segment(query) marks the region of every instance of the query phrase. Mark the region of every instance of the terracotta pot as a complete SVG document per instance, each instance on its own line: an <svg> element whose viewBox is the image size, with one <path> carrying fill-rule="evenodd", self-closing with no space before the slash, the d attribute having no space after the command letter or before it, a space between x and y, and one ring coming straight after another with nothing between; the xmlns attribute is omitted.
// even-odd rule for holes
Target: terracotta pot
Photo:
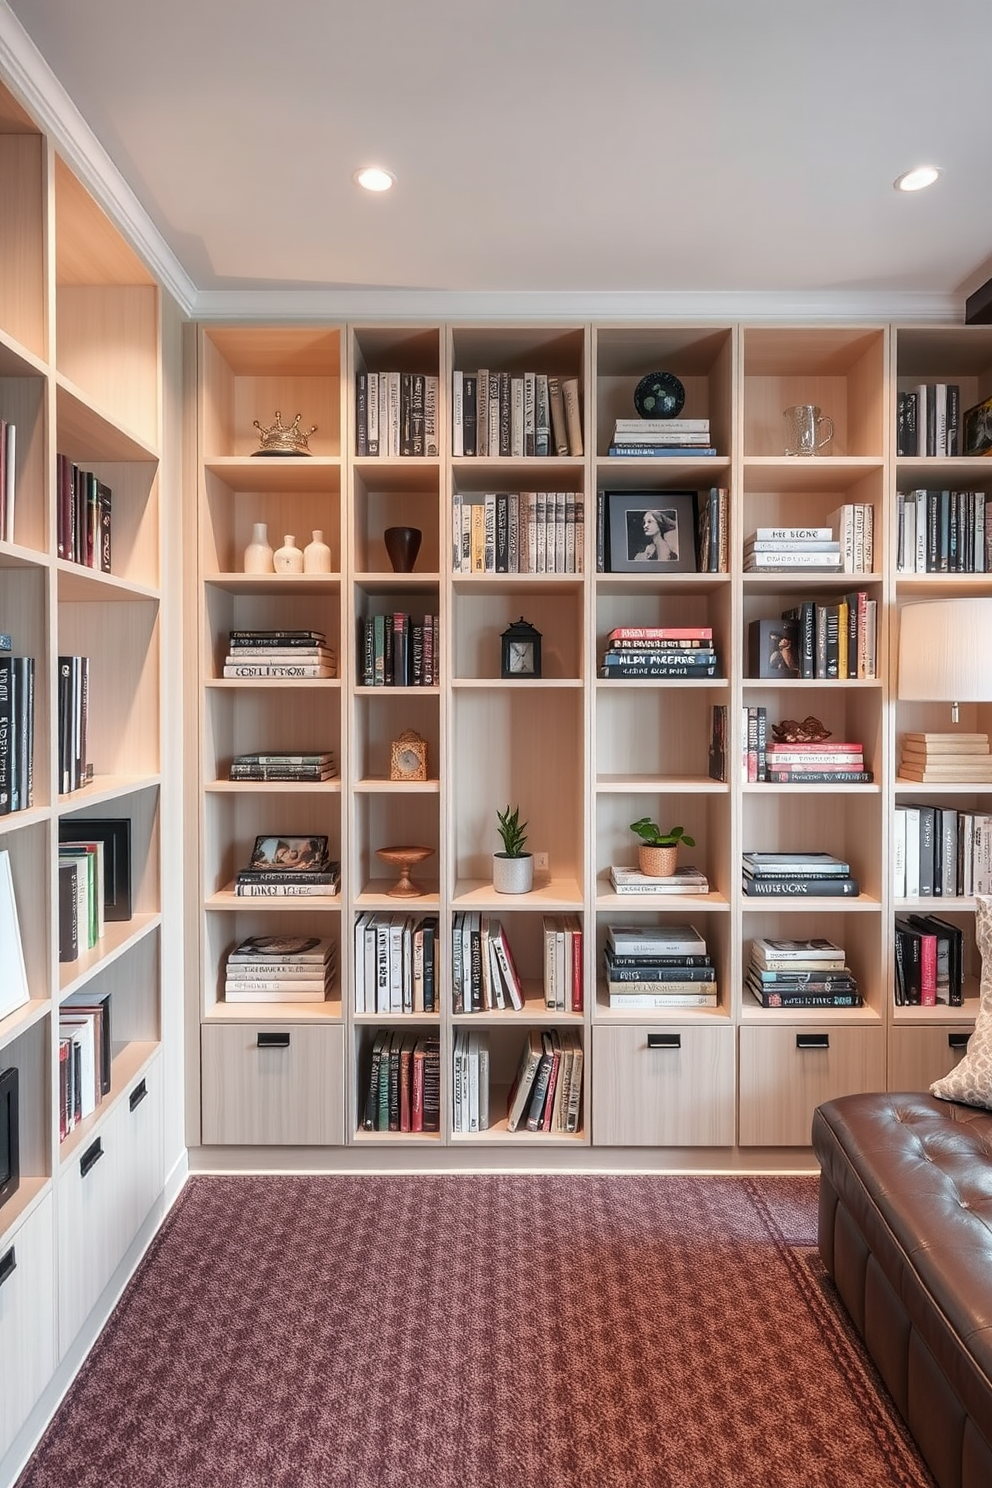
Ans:
<svg viewBox="0 0 992 1488"><path fill-rule="evenodd" d="M675 873L677 862L678 849L676 845L668 846L654 846L642 843L638 848L639 865L640 871L648 877L668 877Z"/></svg>

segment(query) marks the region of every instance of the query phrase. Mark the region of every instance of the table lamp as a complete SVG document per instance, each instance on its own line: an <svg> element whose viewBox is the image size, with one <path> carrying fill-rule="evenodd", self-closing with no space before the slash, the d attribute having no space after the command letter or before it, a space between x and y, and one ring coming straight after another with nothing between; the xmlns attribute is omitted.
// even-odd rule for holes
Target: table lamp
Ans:
<svg viewBox="0 0 992 1488"><path fill-rule="evenodd" d="M906 603L900 610L898 681L897 694L900 701L951 702L951 722L959 723L959 704L963 702L992 702L992 598L976 597Z"/></svg>

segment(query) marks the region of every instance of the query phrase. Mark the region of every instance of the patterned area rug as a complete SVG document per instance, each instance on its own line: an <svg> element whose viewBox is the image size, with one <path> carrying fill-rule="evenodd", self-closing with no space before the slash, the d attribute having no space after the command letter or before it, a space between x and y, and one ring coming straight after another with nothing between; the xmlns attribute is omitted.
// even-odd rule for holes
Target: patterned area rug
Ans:
<svg viewBox="0 0 992 1488"><path fill-rule="evenodd" d="M207 1176L191 1178L19 1481L23 1488L558 1488L933 1488L929 1477L849 1326L815 1255L815 1177L423 1175L417 1176Z"/></svg>

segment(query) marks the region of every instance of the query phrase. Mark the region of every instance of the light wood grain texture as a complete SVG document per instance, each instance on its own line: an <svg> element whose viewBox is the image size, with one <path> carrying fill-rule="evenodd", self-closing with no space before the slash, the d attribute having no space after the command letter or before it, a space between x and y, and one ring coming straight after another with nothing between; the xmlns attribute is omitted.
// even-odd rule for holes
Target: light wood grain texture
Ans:
<svg viewBox="0 0 992 1488"><path fill-rule="evenodd" d="M609 1146L732 1146L735 1138L735 1040L733 1027L672 1026L652 1023L636 1027L596 1027L593 1037L593 1129L596 1143ZM649 1039L660 1035L672 1041L669 1047L650 1047Z"/></svg>
<svg viewBox="0 0 992 1488"><path fill-rule="evenodd" d="M961 1020L959 1016L958 1021L919 1027L896 1026L890 1030L889 1051L889 1088L896 1091L925 1091L935 1081L946 1075L959 1061L964 1054L973 1023ZM944 1009L945 1016L960 1015L961 1009Z"/></svg>
<svg viewBox="0 0 992 1488"><path fill-rule="evenodd" d="M885 1038L881 1022L871 1027L838 1026L834 1020L820 1016L814 1021L763 1027L743 1026L740 1030L739 1070L740 1090L739 1136L741 1146L809 1146L812 1113L819 1103L845 1094L885 1089ZM826 1037L827 1047L797 1047L797 1038Z"/></svg>
<svg viewBox="0 0 992 1488"><path fill-rule="evenodd" d="M53 1372L56 1364L56 1338L55 1291L52 1285L55 1261L54 1202L50 1190L23 1223L14 1226L0 1243L0 1267L10 1257L15 1266L0 1288L0 1325L5 1346L0 1351L0 1458L6 1451Z"/></svg>
<svg viewBox="0 0 992 1488"><path fill-rule="evenodd" d="M332 1145L344 1141L344 1109L343 1028L316 1026L287 1028L288 1047L258 1047L258 1034L281 1032L281 1025L277 1022L229 1027L206 1024L202 1029L203 1075L203 1139L205 1143L247 1143L261 1145Z"/></svg>

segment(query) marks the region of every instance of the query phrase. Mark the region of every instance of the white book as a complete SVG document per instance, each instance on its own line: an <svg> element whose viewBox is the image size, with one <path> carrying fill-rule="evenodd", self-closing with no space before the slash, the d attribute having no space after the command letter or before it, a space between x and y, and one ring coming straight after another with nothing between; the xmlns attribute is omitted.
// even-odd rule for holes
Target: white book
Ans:
<svg viewBox="0 0 992 1488"><path fill-rule="evenodd" d="M424 456L437 457L440 453L439 441L438 404L439 383L436 374L424 374Z"/></svg>
<svg viewBox="0 0 992 1488"><path fill-rule="evenodd" d="M468 1093L468 1118L467 1131L472 1132L479 1132L479 1086L480 1082L479 1055L480 1040L477 1030L470 1030L468 1034L468 1077L467 1081Z"/></svg>
<svg viewBox="0 0 992 1488"><path fill-rule="evenodd" d="M401 925L401 949L402 953L401 972L401 994L402 1012L413 1013L413 986L414 976L413 953L413 937L414 919L412 915L405 917Z"/></svg>
<svg viewBox="0 0 992 1488"><path fill-rule="evenodd" d="M829 526L797 527L767 527L757 527L748 540L807 540L811 541L822 540L830 540L834 538L833 529Z"/></svg>
<svg viewBox="0 0 992 1488"><path fill-rule="evenodd" d="M904 809L905 825L905 896L910 898L918 896L920 891L920 810L917 806L907 805Z"/></svg>
<svg viewBox="0 0 992 1488"><path fill-rule="evenodd" d="M489 1105L490 1059L488 1038L480 1033L478 1047L478 1130L485 1131L489 1126Z"/></svg>
<svg viewBox="0 0 992 1488"><path fill-rule="evenodd" d="M744 554L755 553L826 552L841 553L841 542L837 539L807 539L803 538L789 539L769 539L749 538L745 541Z"/></svg>
<svg viewBox="0 0 992 1488"><path fill-rule="evenodd" d="M525 420L525 398L524 379L522 375L513 375L510 382L511 402L510 412L511 416L510 430L511 434L510 455L517 458L524 456Z"/></svg>
<svg viewBox="0 0 992 1488"><path fill-rule="evenodd" d="M452 375L452 407L451 411L452 427L452 456L457 457L464 456L463 385L464 373L460 370L455 370Z"/></svg>
<svg viewBox="0 0 992 1488"><path fill-rule="evenodd" d="M709 436L710 418L691 418L677 417L669 419L659 418L639 418L617 417L614 427L616 435L625 437L618 442L638 442L635 436L642 434L646 440L651 434L676 434L699 433Z"/></svg>
<svg viewBox="0 0 992 1488"><path fill-rule="evenodd" d="M96 1013L71 1013L63 1009L59 1019L59 1036L72 1038L74 1048L78 1047L80 1054L80 1072L81 1118L84 1119L95 1111L100 1096L99 1081L96 1059L96 1020L100 1015Z"/></svg>
<svg viewBox="0 0 992 1488"><path fill-rule="evenodd" d="M565 528L566 524L565 495L564 491L556 491L554 495L554 559L553 566L549 561L548 570L559 574L565 572Z"/></svg>
<svg viewBox="0 0 992 1488"><path fill-rule="evenodd" d="M526 457L533 456L535 452L536 424L536 374L528 371L524 376L524 447L523 452Z"/></svg>
<svg viewBox="0 0 992 1488"><path fill-rule="evenodd" d="M828 552L782 551L780 552L755 552L746 555L747 560L746 567L754 570L767 569L811 568L840 572L842 560L840 552Z"/></svg>
<svg viewBox="0 0 992 1488"><path fill-rule="evenodd" d="M842 560L843 572L853 572L857 570L855 547L855 516L854 503L849 502L842 505L829 514L828 520L839 544Z"/></svg>
<svg viewBox="0 0 992 1488"><path fill-rule="evenodd" d="M618 1010L628 1009L662 1010L677 1007L713 1007L717 1005L718 995L715 990L690 991L669 993L659 995L646 992L609 992L608 999L610 1008Z"/></svg>
<svg viewBox="0 0 992 1488"><path fill-rule="evenodd" d="M893 894L895 898L904 898L906 894L906 832L905 809L901 804L895 807L893 830L893 865L892 872Z"/></svg>
<svg viewBox="0 0 992 1488"><path fill-rule="evenodd" d="M483 569L484 573L494 573L496 568L496 493L486 493L484 500L484 536Z"/></svg>
<svg viewBox="0 0 992 1488"><path fill-rule="evenodd" d="M20 932L9 850L1 850L0 855L0 969L0 1020L30 1000L26 969Z"/></svg>
<svg viewBox="0 0 992 1488"><path fill-rule="evenodd" d="M379 455L381 393L379 373L369 372L367 376L367 426L368 446L370 455Z"/></svg>

